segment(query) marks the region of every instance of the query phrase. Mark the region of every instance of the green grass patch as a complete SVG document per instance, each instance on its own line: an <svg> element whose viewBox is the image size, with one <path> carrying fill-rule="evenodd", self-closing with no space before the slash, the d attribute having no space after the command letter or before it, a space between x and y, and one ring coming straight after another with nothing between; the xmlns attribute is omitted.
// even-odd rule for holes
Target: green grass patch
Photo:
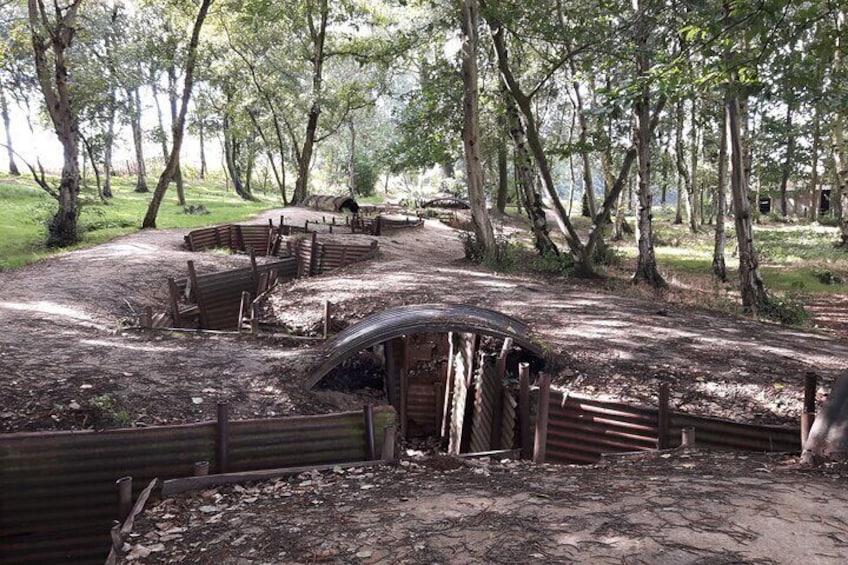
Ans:
<svg viewBox="0 0 848 565"><path fill-rule="evenodd" d="M39 188L28 178L0 177L0 270L16 268L40 259L56 251L47 249L44 245L47 223L57 207L55 200ZM244 201L232 192L225 192L220 182L189 181L185 186L187 204L202 208L209 213L187 214L184 208L176 203L176 193L173 185L168 191L158 213L157 226L162 229L179 228L189 229L202 226L243 221L264 210L280 206L279 200ZM93 188L83 189L79 226L81 241L77 247L91 246L139 230L152 193L133 193L134 179L116 177L113 181L114 198L102 203L93 192Z"/></svg>

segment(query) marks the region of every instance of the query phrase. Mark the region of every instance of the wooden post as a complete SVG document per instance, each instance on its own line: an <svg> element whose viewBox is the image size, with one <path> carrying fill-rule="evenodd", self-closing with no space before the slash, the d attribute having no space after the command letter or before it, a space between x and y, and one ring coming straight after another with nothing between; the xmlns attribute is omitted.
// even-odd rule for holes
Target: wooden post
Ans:
<svg viewBox="0 0 848 565"><path fill-rule="evenodd" d="M540 384L540 390L539 403L536 421L534 450L533 459L535 463L544 463L545 461L549 410L551 378L549 374L542 374L542 378Z"/></svg>
<svg viewBox="0 0 848 565"><path fill-rule="evenodd" d="M397 431L395 425L384 427L384 433L381 457L383 460L392 462L396 461L396 455L395 451Z"/></svg>
<svg viewBox="0 0 848 565"><path fill-rule="evenodd" d="M317 274L318 249L317 238L317 233L313 231L311 238L311 245L309 265L309 272L308 276L312 276Z"/></svg>
<svg viewBox="0 0 848 565"><path fill-rule="evenodd" d="M323 338L324 340L328 339L330 326L331 322L331 304L329 301L325 300L323 304Z"/></svg>
<svg viewBox="0 0 848 565"><path fill-rule="evenodd" d="M251 316L250 320L251 332L252 335L257 335L259 332L259 318L258 305L254 300L250 304L250 312Z"/></svg>
<svg viewBox="0 0 848 565"><path fill-rule="evenodd" d="M658 415L658 434L657 449L669 449L670 440L669 436L670 432L669 391L669 382L661 382L659 390Z"/></svg>
<svg viewBox="0 0 848 565"><path fill-rule="evenodd" d="M153 324L153 315L151 306L146 306L141 317L141 327L148 329L152 328Z"/></svg>
<svg viewBox="0 0 848 565"><path fill-rule="evenodd" d="M173 277L167 277L169 290L172 321L174 327L180 327L181 319L180 320L179 301L179 291L177 286Z"/></svg>
<svg viewBox="0 0 848 565"><path fill-rule="evenodd" d="M530 397L529 374L529 363L519 363L519 426L520 436L521 458L527 460L533 457L533 449L531 444L530 421Z"/></svg>
<svg viewBox="0 0 848 565"><path fill-rule="evenodd" d="M229 431L228 404L225 402L218 402L217 407L216 447L216 473L227 473L229 469Z"/></svg>
<svg viewBox="0 0 848 565"><path fill-rule="evenodd" d="M695 437L695 427L686 427L681 430L681 447L694 447L696 442Z"/></svg>
<svg viewBox="0 0 848 565"><path fill-rule="evenodd" d="M363 407L364 419L365 440L366 448L366 461L376 460L376 442L374 424L373 404L369 403Z"/></svg>
<svg viewBox="0 0 848 565"><path fill-rule="evenodd" d="M209 469L210 465L208 461L199 461L194 463L193 468L193 476L207 476L209 473Z"/></svg>
<svg viewBox="0 0 848 565"><path fill-rule="evenodd" d="M817 376L815 372L810 371L805 374L804 403L801 418L801 449L803 449L806 443L815 418L816 406Z"/></svg>
<svg viewBox="0 0 848 565"><path fill-rule="evenodd" d="M242 291L241 296L240 305L237 324L238 323L237 329L238 333L242 333L244 326L244 322L246 318L246 314L249 312L251 303L250 298L250 293L246 291Z"/></svg>
<svg viewBox="0 0 848 565"><path fill-rule="evenodd" d="M118 490L119 519L122 524L130 514L132 507L132 477L126 476L117 480L116 482Z"/></svg>
<svg viewBox="0 0 848 565"><path fill-rule="evenodd" d="M409 340L408 336L404 336L401 347L402 355L400 365L400 408L399 412L400 420L400 434L404 437L406 437L408 422L408 387L409 351Z"/></svg>
<svg viewBox="0 0 848 565"><path fill-rule="evenodd" d="M208 321L208 317L205 304L203 298L202 293L199 287L195 267L193 261L187 261L190 281L195 295L195 299L197 303L200 320L201 329L209 329Z"/></svg>
<svg viewBox="0 0 848 565"><path fill-rule="evenodd" d="M374 235L377 236L381 236L382 234L382 216L378 215L374 223Z"/></svg>

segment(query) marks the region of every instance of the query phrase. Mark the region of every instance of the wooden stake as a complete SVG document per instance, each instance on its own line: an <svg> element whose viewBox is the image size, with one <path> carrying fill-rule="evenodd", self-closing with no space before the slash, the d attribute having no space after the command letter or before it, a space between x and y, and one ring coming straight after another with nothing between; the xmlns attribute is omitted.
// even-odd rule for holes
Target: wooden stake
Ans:
<svg viewBox="0 0 848 565"><path fill-rule="evenodd" d="M543 373L540 385L540 392L539 403L536 421L534 452L533 459L535 463L545 463L550 396L551 376Z"/></svg>
<svg viewBox="0 0 848 565"><path fill-rule="evenodd" d="M533 451L530 428L530 396L529 373L529 363L519 363L519 424L521 455L521 459L530 460L533 456Z"/></svg>

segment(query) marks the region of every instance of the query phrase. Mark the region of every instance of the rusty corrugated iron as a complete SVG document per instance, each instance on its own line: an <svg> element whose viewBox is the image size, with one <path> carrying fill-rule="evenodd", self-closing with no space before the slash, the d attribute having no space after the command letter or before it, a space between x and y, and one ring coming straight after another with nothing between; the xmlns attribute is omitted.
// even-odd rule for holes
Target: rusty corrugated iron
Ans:
<svg viewBox="0 0 848 565"><path fill-rule="evenodd" d="M713 418L690 415L678 412L672 412L670 417L671 423L669 445L673 447L680 445L681 429L695 427L696 447L723 450L770 452L795 452L801 450L799 427L789 427L739 423Z"/></svg>
<svg viewBox="0 0 848 565"><path fill-rule="evenodd" d="M110 547L109 529L118 512L115 481L122 476L133 476L137 492L154 477L163 479L191 476L194 462L216 460L216 423L206 423L104 431L24 433L0 435L0 560L3 564L22 563L85 563L102 562ZM254 470L299 464L339 463L364 459L366 448L363 414L359 411L340 414L229 422L229 466L235 470ZM374 409L377 449L382 445L383 428L395 422L395 411L386 405Z"/></svg>
<svg viewBox="0 0 848 565"><path fill-rule="evenodd" d="M511 337L515 343L532 354L543 357L543 350L531 334L529 326L517 319L495 311L469 305L457 304L422 304L396 307L370 316L344 330L323 345L320 353L321 361L312 371L305 384L306 388L312 388L334 368L355 353L401 336L426 333L468 332L504 338Z"/></svg>
<svg viewBox="0 0 848 565"><path fill-rule="evenodd" d="M302 204L306 207L318 210L336 212L340 212L344 210L348 210L354 214L358 213L359 206L354 199L348 196L313 195L309 195L304 200Z"/></svg>
<svg viewBox="0 0 848 565"><path fill-rule="evenodd" d="M658 409L615 402L597 400L581 396L552 392L549 413L547 448L547 460L552 462L571 463L596 463L601 454L655 450L659 440ZM719 419L671 412L670 446L679 446L682 427L694 427L696 431L696 443L698 447L729 450L786 452L800 450L800 430L795 427L770 426L738 423Z"/></svg>

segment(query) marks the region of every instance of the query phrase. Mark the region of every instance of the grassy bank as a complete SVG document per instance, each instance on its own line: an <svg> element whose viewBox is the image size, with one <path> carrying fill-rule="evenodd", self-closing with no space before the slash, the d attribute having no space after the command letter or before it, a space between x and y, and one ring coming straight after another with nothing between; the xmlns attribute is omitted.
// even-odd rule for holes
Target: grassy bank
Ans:
<svg viewBox="0 0 848 565"><path fill-rule="evenodd" d="M56 251L45 248L46 224L56 209L56 201L39 188L27 177L5 177L0 177L0 270L17 268ZM280 206L279 200L272 193L255 202L246 202L232 192L226 192L219 181L195 181L186 182L186 199L189 206L202 207L203 213L188 214L182 206L177 205L174 187L170 188L160 209L157 221L158 228L190 228L212 224L242 221L264 210ZM83 204L80 219L81 246L89 246L138 230L152 193L140 194L133 192L134 179L116 177L113 184L114 197L103 203L92 193L93 189L85 189L81 199Z"/></svg>

